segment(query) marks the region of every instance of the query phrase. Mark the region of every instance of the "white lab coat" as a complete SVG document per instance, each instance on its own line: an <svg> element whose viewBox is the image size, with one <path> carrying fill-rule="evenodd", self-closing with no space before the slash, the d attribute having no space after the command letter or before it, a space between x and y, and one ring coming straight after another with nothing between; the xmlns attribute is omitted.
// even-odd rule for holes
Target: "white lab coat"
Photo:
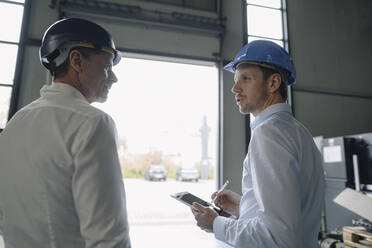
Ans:
<svg viewBox="0 0 372 248"><path fill-rule="evenodd" d="M113 121L108 115L90 105L79 91L65 83L54 83L50 86L44 86L41 90L41 97L18 112L7 125L0 137L0 206L4 214L3 227L5 247L9 248L76 247L96 248L101 247L129 248L130 244L125 192L116 148L116 129Z"/></svg>
<svg viewBox="0 0 372 248"><path fill-rule="evenodd" d="M321 214L324 202L324 180L320 154L310 134L304 126L293 117L288 104L275 104L267 108L259 114L251 125L252 135L247 155L244 164L242 183L242 197L239 210L240 215L238 220L229 219L224 217L217 217L212 225L216 238L235 247L264 248L313 248L318 247L317 236L320 229Z"/></svg>

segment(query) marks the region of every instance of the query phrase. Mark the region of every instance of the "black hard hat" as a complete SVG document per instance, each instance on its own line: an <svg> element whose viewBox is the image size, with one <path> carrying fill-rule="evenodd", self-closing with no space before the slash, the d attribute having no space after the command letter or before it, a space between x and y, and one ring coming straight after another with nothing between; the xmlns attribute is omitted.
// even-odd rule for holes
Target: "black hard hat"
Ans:
<svg viewBox="0 0 372 248"><path fill-rule="evenodd" d="M114 65L118 64L121 59L119 52L115 48L114 42L110 34L103 28L97 24L90 21L78 18L69 18L60 20L51 25L46 31L43 37L41 46L39 50L39 57L41 62L46 68L52 72L66 60L71 49L75 47L86 47L93 48L113 53L114 57L113 63Z"/></svg>

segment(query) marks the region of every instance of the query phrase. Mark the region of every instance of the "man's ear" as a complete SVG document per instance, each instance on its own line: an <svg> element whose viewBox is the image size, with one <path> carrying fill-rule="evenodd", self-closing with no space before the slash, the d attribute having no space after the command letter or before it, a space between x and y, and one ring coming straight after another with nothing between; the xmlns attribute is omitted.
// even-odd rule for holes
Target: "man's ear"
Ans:
<svg viewBox="0 0 372 248"><path fill-rule="evenodd" d="M269 90L272 94L273 93L279 89L282 82L282 81L281 77L279 73L276 73L272 74L269 78Z"/></svg>
<svg viewBox="0 0 372 248"><path fill-rule="evenodd" d="M78 51L76 50L72 50L69 55L69 59L70 65L72 68L74 70L78 72L82 72L82 54Z"/></svg>

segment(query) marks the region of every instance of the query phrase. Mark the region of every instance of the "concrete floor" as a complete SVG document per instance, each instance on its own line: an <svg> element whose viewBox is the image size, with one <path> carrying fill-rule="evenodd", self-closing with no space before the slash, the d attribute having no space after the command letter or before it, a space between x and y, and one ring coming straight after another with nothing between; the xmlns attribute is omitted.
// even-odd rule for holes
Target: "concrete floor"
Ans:
<svg viewBox="0 0 372 248"><path fill-rule="evenodd" d="M130 234L133 247L154 247L171 248L175 247L180 248L199 247L222 248L229 247L214 239L214 235L201 230L196 226L194 218L189 207L170 197L170 194L186 191L194 194L207 201L209 201L211 195L216 188L214 180L201 180L197 183L193 182L180 182L170 179L165 182L152 182L139 179L125 179L124 182L126 190L128 215L129 216Z"/></svg>

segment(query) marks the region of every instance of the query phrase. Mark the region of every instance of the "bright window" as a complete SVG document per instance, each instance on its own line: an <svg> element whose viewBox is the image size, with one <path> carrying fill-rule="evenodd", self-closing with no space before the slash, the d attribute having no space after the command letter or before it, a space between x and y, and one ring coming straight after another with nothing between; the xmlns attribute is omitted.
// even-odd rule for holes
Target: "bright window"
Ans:
<svg viewBox="0 0 372 248"><path fill-rule="evenodd" d="M0 53L2 57L7 59L1 59L0 62L0 80L1 84L7 84L12 85L15 71L16 61L17 57L18 45L1 43L0 41Z"/></svg>
<svg viewBox="0 0 372 248"><path fill-rule="evenodd" d="M262 6L274 8L278 8L277 9L281 8L281 0L247 0L247 4Z"/></svg>
<svg viewBox="0 0 372 248"><path fill-rule="evenodd" d="M0 61L0 130L5 127L8 119L8 113L11 100L16 63L22 21L24 6L24 1L11 1L0 2L0 53L2 57Z"/></svg>
<svg viewBox="0 0 372 248"><path fill-rule="evenodd" d="M279 39L283 39L282 24L282 11L279 9L275 9L251 5L247 5L247 14L248 34L256 36Z"/></svg>
<svg viewBox="0 0 372 248"><path fill-rule="evenodd" d="M19 41L20 33L20 29L22 21L23 11L23 5L19 4L14 4L6 2L0 2L0 30L1 30L6 32L0 32L0 40L4 41L17 42Z"/></svg>
<svg viewBox="0 0 372 248"><path fill-rule="evenodd" d="M286 48L287 39L284 26L286 22L284 20L286 13L284 6L284 0L247 0L246 17L247 15L247 23L245 32L247 36L247 40L250 41L260 39L270 40Z"/></svg>

